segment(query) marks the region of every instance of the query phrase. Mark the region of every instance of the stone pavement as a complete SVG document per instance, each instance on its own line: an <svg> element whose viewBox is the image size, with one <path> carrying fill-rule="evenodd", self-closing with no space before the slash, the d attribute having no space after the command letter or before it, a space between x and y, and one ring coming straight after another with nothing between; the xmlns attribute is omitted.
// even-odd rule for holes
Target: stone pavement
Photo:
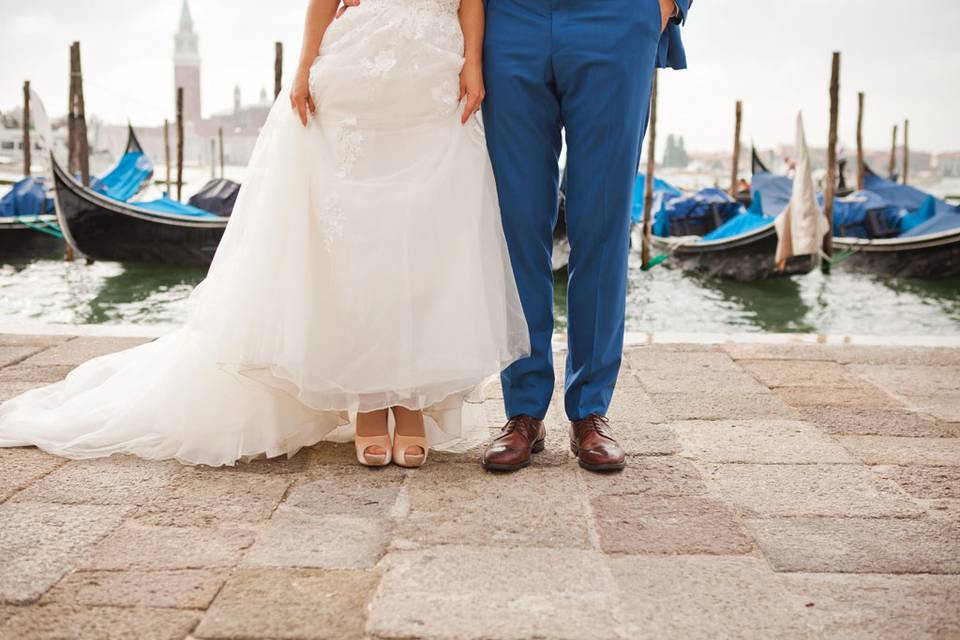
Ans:
<svg viewBox="0 0 960 640"><path fill-rule="evenodd" d="M423 470L366 470L355 465L351 446L321 444L288 459L261 461L228 469L198 468L126 458L68 462L32 449L0 450L0 638L803 638L960 638L960 350L818 345L641 346L629 350L610 417L631 457L626 472L599 476L578 469L568 451L560 401L550 410L548 447L529 469L510 475L487 474L476 464L478 452L434 455ZM1 397L60 378L82 360L137 343L136 339L0 336ZM495 385L487 408L492 431L504 419Z"/></svg>

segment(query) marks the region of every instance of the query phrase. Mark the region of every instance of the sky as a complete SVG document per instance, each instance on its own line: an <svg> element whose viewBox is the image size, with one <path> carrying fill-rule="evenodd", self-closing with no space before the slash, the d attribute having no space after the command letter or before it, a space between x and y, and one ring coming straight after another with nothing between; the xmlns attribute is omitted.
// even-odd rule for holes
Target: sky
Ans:
<svg viewBox="0 0 960 640"><path fill-rule="evenodd" d="M910 117L911 148L938 151L960 150L960 1L946 0L695 0L684 33L691 68L682 72L668 71L661 74L659 112L660 147L668 133L683 135L689 151L722 151L732 146L734 101L744 100L744 140L765 147L792 142L795 114L803 110L809 144L824 145L828 128L828 91L831 51L842 51L840 140L850 148L854 145L857 91L866 92L865 145L873 150L889 148L892 125ZM0 110L20 104L23 80L29 79L54 117L66 111L70 41L81 40L87 113L111 122L153 125L172 115L173 96L172 63L173 39L182 0L0 0ZM285 78L294 71L307 0L193 0L189 1L200 40L204 114L231 108L234 85L240 85L245 103L255 102L263 86L272 92L274 41L285 42Z"/></svg>

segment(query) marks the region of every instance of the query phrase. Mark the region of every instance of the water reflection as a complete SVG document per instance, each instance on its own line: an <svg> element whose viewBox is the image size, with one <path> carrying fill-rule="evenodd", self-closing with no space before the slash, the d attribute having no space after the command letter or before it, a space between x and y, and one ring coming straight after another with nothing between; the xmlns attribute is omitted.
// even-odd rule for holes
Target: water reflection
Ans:
<svg viewBox="0 0 960 640"><path fill-rule="evenodd" d="M638 258L633 256L630 265L626 326L631 331L736 333L759 332L811 332L837 334L908 335L955 335L960 333L960 278L940 281L893 279L839 272L826 276L816 271L804 276L751 283L742 283L698 277L661 266L647 272L641 271ZM108 263L64 262L60 260L42 260L0 266L0 320L10 324L22 319L57 324L97 323L102 324L164 324L181 322L185 316L187 297L204 274L202 269ZM556 330L566 329L566 272L555 276Z"/></svg>

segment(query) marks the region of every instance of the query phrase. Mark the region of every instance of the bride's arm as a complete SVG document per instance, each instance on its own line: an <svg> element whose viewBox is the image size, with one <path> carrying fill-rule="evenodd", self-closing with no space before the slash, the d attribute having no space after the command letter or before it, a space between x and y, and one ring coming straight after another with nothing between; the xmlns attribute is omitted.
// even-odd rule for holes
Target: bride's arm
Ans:
<svg viewBox="0 0 960 640"><path fill-rule="evenodd" d="M302 124L306 127L308 115L316 112L316 106L309 90L309 70L318 53L323 36L327 28L334 18L340 0L309 0L305 23L303 41L298 67L290 94L292 108L297 112Z"/></svg>
<svg viewBox="0 0 960 640"><path fill-rule="evenodd" d="M485 21L484 5L483 0L461 0L459 12L459 17L464 37L464 53L465 61L460 76L460 99L467 98L461 122L465 124L470 117L479 107L485 95L482 67L482 58Z"/></svg>

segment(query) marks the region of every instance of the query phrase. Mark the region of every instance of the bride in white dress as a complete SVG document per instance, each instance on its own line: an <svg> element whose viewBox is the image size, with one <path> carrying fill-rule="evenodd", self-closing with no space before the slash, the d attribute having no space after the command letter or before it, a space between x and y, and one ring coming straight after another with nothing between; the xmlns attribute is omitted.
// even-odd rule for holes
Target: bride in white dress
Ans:
<svg viewBox="0 0 960 640"><path fill-rule="evenodd" d="M483 26L483 0L411 0L365 0L335 20L338 0L310 0L301 63L294 86L274 104L253 154L246 181L206 279L192 292L190 316L183 327L153 342L86 362L58 383L22 394L0 406L0 446L34 446L73 459L123 454L221 466L257 456L289 455L322 439L356 439L358 461L368 465L424 463L429 446L472 444L488 434L477 394L485 380L529 352L529 339L501 227L495 185L476 109L483 94L480 55Z"/></svg>

